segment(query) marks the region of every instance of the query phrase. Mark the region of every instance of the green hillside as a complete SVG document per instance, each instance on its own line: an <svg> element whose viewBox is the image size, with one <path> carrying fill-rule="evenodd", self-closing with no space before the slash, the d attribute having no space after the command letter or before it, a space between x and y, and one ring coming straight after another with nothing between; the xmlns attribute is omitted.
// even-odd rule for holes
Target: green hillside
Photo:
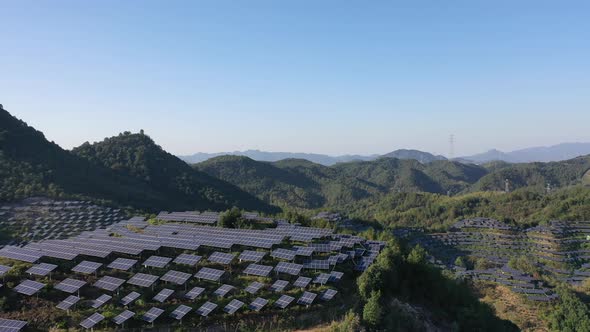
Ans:
<svg viewBox="0 0 590 332"><path fill-rule="evenodd" d="M298 159L287 159L272 163L255 161L246 157L222 156L194 165L194 167L210 175L231 183L267 202L279 205L308 209L325 208L334 208L350 212L352 205L369 204L392 195L402 193L426 193L455 196L476 192L503 191L506 178L510 183L511 192L522 188L529 188L542 191L549 183L553 190L582 183L583 174L590 169L590 157L581 157L561 162L543 163L512 164L501 162L478 165L445 160L439 160L424 164L414 160L403 160L392 158L381 158L376 160L341 163L329 167Z"/></svg>
<svg viewBox="0 0 590 332"><path fill-rule="evenodd" d="M116 204L154 211L162 209L225 209L234 205L242 208L266 211L275 211L270 206L230 184L196 171L177 158L165 152L148 137L144 135L124 134L93 145L85 144L71 152L64 150L54 143L47 141L43 134L12 116L6 110L0 110L0 200L10 201L28 197L42 195L52 197L84 197L110 201Z"/></svg>

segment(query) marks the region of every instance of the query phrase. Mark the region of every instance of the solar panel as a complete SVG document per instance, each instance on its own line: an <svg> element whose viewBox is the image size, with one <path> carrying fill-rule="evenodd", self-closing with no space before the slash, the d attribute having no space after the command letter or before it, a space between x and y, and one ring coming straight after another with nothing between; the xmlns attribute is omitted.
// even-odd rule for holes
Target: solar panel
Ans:
<svg viewBox="0 0 590 332"><path fill-rule="evenodd" d="M233 314L243 306L244 304L243 302L236 299L233 299L231 302L224 307L224 311L229 314Z"/></svg>
<svg viewBox="0 0 590 332"><path fill-rule="evenodd" d="M177 264L181 264L185 265L194 266L201 260L202 256L189 254L183 253L178 256L173 262Z"/></svg>
<svg viewBox="0 0 590 332"><path fill-rule="evenodd" d="M200 308L196 310L196 313L204 317L208 316L216 307L217 309L217 304L207 301L207 302L203 304Z"/></svg>
<svg viewBox="0 0 590 332"><path fill-rule="evenodd" d="M11 268L11 267L3 265L0 265L0 276L4 275L5 274L12 269Z"/></svg>
<svg viewBox="0 0 590 332"><path fill-rule="evenodd" d="M294 259L296 255L296 251L286 249L282 248L274 249L271 253L271 257L275 258L288 260L290 261Z"/></svg>
<svg viewBox="0 0 590 332"><path fill-rule="evenodd" d="M204 288L200 287L195 287L185 294L185 298L192 300L193 300L203 293L205 290Z"/></svg>
<svg viewBox="0 0 590 332"><path fill-rule="evenodd" d="M129 310L125 310L115 317L113 318L113 322L118 325L120 325L124 323L126 321L131 318L135 315L135 313Z"/></svg>
<svg viewBox="0 0 590 332"><path fill-rule="evenodd" d="M270 289L275 292L279 292L283 291L288 284L289 284L288 281L282 280L277 280L271 285Z"/></svg>
<svg viewBox="0 0 590 332"><path fill-rule="evenodd" d="M301 270L303 266L299 264L284 262L280 262L275 266L275 271L279 272L280 273L284 273L292 275L299 275Z"/></svg>
<svg viewBox="0 0 590 332"><path fill-rule="evenodd" d="M141 264L147 267L149 267L164 268L172 259L168 257L154 256L149 257L146 261L145 261Z"/></svg>
<svg viewBox="0 0 590 332"><path fill-rule="evenodd" d="M153 323L164 311L163 309L153 307L147 311L143 316L143 320L149 323Z"/></svg>
<svg viewBox="0 0 590 332"><path fill-rule="evenodd" d="M109 276L104 276L94 284L95 287L109 291L114 291L122 285L126 281L123 279L117 278Z"/></svg>
<svg viewBox="0 0 590 332"><path fill-rule="evenodd" d="M170 315L170 317L180 320L188 313L192 310L192 308L188 306L184 305L181 305L175 309Z"/></svg>
<svg viewBox="0 0 590 332"><path fill-rule="evenodd" d="M68 278L67 278L55 286L55 289L57 289L67 293L73 293L77 291L83 286L87 283L84 281Z"/></svg>
<svg viewBox="0 0 590 332"><path fill-rule="evenodd" d="M296 255L301 256L306 256L308 257L312 255L314 251L314 248L310 247L298 246L294 246L294 247L296 250Z"/></svg>
<svg viewBox="0 0 590 332"><path fill-rule="evenodd" d="M129 284L135 285L141 287L149 287L153 285L158 279L160 277L148 274L138 273L137 273L130 279L126 282Z"/></svg>
<svg viewBox="0 0 590 332"><path fill-rule="evenodd" d="M130 304L138 298L140 297L140 294L134 291L133 291L121 299L120 303L125 306L129 305Z"/></svg>
<svg viewBox="0 0 590 332"><path fill-rule="evenodd" d="M337 291L332 289L327 289L327 290L320 294L320 299L324 300L325 301L331 300L337 293Z"/></svg>
<svg viewBox="0 0 590 332"><path fill-rule="evenodd" d="M13 289L17 292L25 295L29 295L29 296L34 294L44 287L45 285L39 282L34 281L26 279Z"/></svg>
<svg viewBox="0 0 590 332"><path fill-rule="evenodd" d="M344 274L343 272L336 271L332 271L330 274L329 282L336 282L340 280Z"/></svg>
<svg viewBox="0 0 590 332"><path fill-rule="evenodd" d="M255 281L254 280L245 290L245 291L251 294L254 294L258 292L258 291L265 285L259 282Z"/></svg>
<svg viewBox="0 0 590 332"><path fill-rule="evenodd" d="M94 301L92 305L92 308L96 309L100 307L105 303L109 301L112 297L112 296L104 294L103 294L95 300Z"/></svg>
<svg viewBox="0 0 590 332"><path fill-rule="evenodd" d="M23 248L12 246L6 246L0 250L0 257L31 263L34 263L42 257L42 253L32 250L28 250Z"/></svg>
<svg viewBox="0 0 590 332"><path fill-rule="evenodd" d="M233 254L218 252L214 252L209 256L208 261L224 265L229 265L235 256Z"/></svg>
<svg viewBox="0 0 590 332"><path fill-rule="evenodd" d="M249 306L250 309L256 311L260 311L268 302L269 301L265 299L259 297L255 299Z"/></svg>
<svg viewBox="0 0 590 332"><path fill-rule="evenodd" d="M153 297L153 300L157 301L162 303L166 301L174 292L173 290L164 288L166 289L163 289L157 294Z"/></svg>
<svg viewBox="0 0 590 332"><path fill-rule="evenodd" d="M331 275L326 273L321 273L320 275L316 276L316 277L313 281L313 283L324 284L328 281Z"/></svg>
<svg viewBox="0 0 590 332"><path fill-rule="evenodd" d="M72 267L72 271L85 274L91 274L95 272L102 264L97 262L87 261L82 261L82 262L73 268Z"/></svg>
<svg viewBox="0 0 590 332"><path fill-rule="evenodd" d="M95 313L93 314L81 322L80 325L81 326L84 328L89 329L93 328L95 325L103 320L104 320L104 316L98 313Z"/></svg>
<svg viewBox="0 0 590 332"><path fill-rule="evenodd" d="M40 264L35 265L28 269L26 272L33 275L44 276L48 275L52 271L57 268L57 265L44 263L40 263Z"/></svg>
<svg viewBox="0 0 590 332"><path fill-rule="evenodd" d="M307 306L312 304L315 299L317 295L317 294L305 291L302 295L298 300L297 303L302 305L306 305Z"/></svg>
<svg viewBox="0 0 590 332"><path fill-rule="evenodd" d="M310 260L304 263L304 267L307 269L322 270L329 270L330 268L330 262L327 260Z"/></svg>
<svg viewBox="0 0 590 332"><path fill-rule="evenodd" d="M294 287L303 288L307 287L311 281L312 279L308 277L304 277L302 276L298 278L293 284Z"/></svg>
<svg viewBox="0 0 590 332"><path fill-rule="evenodd" d="M204 267L203 267L199 272L195 274L195 277L199 279L203 279L213 281L217 281L223 276L224 272L225 271Z"/></svg>
<svg viewBox="0 0 590 332"><path fill-rule="evenodd" d="M27 322L23 321L15 320L0 318L0 331L13 332L17 332L19 331L27 325Z"/></svg>
<svg viewBox="0 0 590 332"><path fill-rule="evenodd" d="M257 263L258 262L262 260L267 253L262 251L245 250L240 254L239 259L241 261L248 261Z"/></svg>
<svg viewBox="0 0 590 332"><path fill-rule="evenodd" d="M236 287L227 284L223 284L225 285L220 286L213 294L220 297L223 297L233 289Z"/></svg>
<svg viewBox="0 0 590 332"><path fill-rule="evenodd" d="M252 263L245 269L243 273L247 275L254 275L263 277L267 277L271 272L273 268L272 266L268 266L256 264L257 263Z"/></svg>
<svg viewBox="0 0 590 332"><path fill-rule="evenodd" d="M133 267L137 262L137 260L124 258L117 258L117 259L112 262L112 263L108 265L108 268L120 270L125 271L127 271Z"/></svg>
<svg viewBox="0 0 590 332"><path fill-rule="evenodd" d="M59 303L56 307L59 309L64 310L68 310L75 304L80 300L80 298L76 296L71 295ZM0 331L2 330L0 327Z"/></svg>
<svg viewBox="0 0 590 332"><path fill-rule="evenodd" d="M293 297L287 295L283 295L275 302L275 306L280 308L283 309L287 307L294 299Z"/></svg>
<svg viewBox="0 0 590 332"><path fill-rule="evenodd" d="M175 284L180 285L184 284L192 275L188 273L181 272L173 270L169 270L165 275L160 278L163 281L170 282Z"/></svg>

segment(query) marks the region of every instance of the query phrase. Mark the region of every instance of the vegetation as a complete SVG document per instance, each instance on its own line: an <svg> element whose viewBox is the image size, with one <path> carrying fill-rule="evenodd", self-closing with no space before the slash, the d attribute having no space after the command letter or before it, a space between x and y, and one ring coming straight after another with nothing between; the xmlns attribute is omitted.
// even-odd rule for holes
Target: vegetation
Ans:
<svg viewBox="0 0 590 332"><path fill-rule="evenodd" d="M46 140L42 133L13 117L6 111L0 109L0 201L9 201L40 195L58 198L69 197L84 197L110 201L123 206L131 206L149 211L191 209L224 209L235 205L245 209L268 211L278 211L270 206L230 184L193 169L177 158L167 153L153 142L147 135L124 133L99 143L92 144L86 143L72 152L64 150L57 145Z"/></svg>
<svg viewBox="0 0 590 332"><path fill-rule="evenodd" d="M561 162L520 164L492 163L480 166L444 160L438 160L423 164L415 160L402 160L390 158L382 158L372 161L342 163L329 167L303 160L289 159L271 163L255 161L249 158L240 156L220 156L193 166L213 176L231 183L267 202L284 207L307 209L330 208L349 212L351 206L358 208L364 205L371 207L387 201L417 197L435 197L437 201L443 201L443 197L475 197L486 191L488 196L499 195L505 188L505 179L509 179L509 188L511 192L527 192L539 196L544 195L547 185L554 189L565 188L572 185L582 184L584 173L590 169L590 157L581 157ZM527 199L536 197L523 197Z"/></svg>

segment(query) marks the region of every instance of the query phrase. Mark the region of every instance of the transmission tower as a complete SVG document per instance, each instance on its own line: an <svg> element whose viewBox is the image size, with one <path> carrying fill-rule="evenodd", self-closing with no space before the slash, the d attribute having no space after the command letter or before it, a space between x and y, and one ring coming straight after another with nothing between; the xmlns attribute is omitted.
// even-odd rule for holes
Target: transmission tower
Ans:
<svg viewBox="0 0 590 332"><path fill-rule="evenodd" d="M510 190L510 183L508 179L505 179L505 191L507 194Z"/></svg>
<svg viewBox="0 0 590 332"><path fill-rule="evenodd" d="M453 159L454 157L454 135L452 134L450 134L449 139L449 159Z"/></svg>

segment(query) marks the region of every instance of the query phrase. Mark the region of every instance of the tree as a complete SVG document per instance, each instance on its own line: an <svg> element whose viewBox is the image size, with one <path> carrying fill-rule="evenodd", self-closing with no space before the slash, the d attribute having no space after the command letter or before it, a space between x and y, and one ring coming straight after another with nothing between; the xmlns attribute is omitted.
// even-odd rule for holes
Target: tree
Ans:
<svg viewBox="0 0 590 332"><path fill-rule="evenodd" d="M426 260L426 250L418 244L411 251L408 255L407 258L408 262L414 264L420 264L425 262Z"/></svg>
<svg viewBox="0 0 590 332"><path fill-rule="evenodd" d="M234 228L238 225L241 218L241 210L236 207L232 207L231 209L227 211L222 214L219 221L219 225L220 227L229 228Z"/></svg>
<svg viewBox="0 0 590 332"><path fill-rule="evenodd" d="M459 267L466 268L466 265L462 257L460 256L458 257L457 257L454 263L454 265Z"/></svg>
<svg viewBox="0 0 590 332"><path fill-rule="evenodd" d="M381 291L372 291L371 296L365 305L363 309L363 319L369 326L375 327L379 325L381 321L383 314L381 304Z"/></svg>
<svg viewBox="0 0 590 332"><path fill-rule="evenodd" d="M556 289L560 299L560 302L552 308L547 317L551 331L575 332L590 331L590 313L586 304L581 301L574 293L565 286L560 286Z"/></svg>

